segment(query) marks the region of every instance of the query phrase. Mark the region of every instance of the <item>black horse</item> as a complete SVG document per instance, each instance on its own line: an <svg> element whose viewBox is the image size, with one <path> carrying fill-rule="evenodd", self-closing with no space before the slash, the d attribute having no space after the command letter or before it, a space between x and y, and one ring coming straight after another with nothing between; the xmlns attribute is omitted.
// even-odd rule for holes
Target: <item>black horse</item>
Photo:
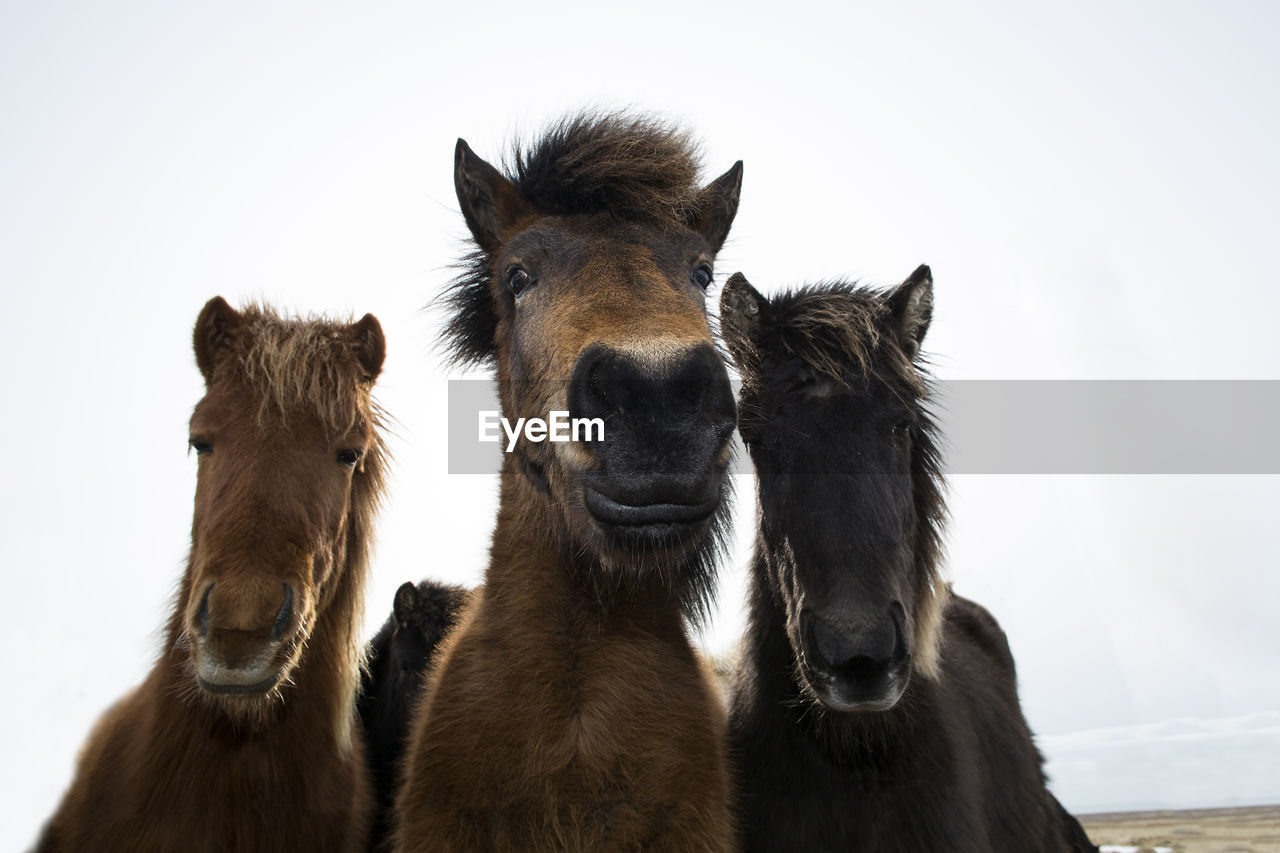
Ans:
<svg viewBox="0 0 1280 853"><path fill-rule="evenodd" d="M405 582L395 593L392 614L368 645L358 709L364 730L377 801L377 810L371 834L370 850L383 850L391 828L391 813L400 761L406 745L410 721L431 656L447 632L455 623L470 594L465 588L424 581L415 586L412 582Z"/></svg>
<svg viewBox="0 0 1280 853"><path fill-rule="evenodd" d="M1047 790L1040 756L1019 706L1013 659L1005 635L985 608L951 593L939 574L944 506L936 431L925 404L929 384L918 353L933 311L930 269L922 265L899 287L882 293L839 281L765 299L740 274L729 279L721 298L721 329L743 379L739 427L756 468L760 510L751 581L749 626L733 688L729 738L739 773L739 822L747 851L822 850L929 851L1045 851L1094 850L1081 828Z"/></svg>

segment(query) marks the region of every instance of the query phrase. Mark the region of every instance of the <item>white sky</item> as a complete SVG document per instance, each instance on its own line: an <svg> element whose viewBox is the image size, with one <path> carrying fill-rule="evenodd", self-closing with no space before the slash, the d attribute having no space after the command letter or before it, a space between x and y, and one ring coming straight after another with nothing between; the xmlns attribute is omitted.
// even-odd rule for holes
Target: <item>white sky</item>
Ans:
<svg viewBox="0 0 1280 853"><path fill-rule="evenodd" d="M1266 4L1074 3L1036 10L1029 4L643 4L352 5L223 3L215 5L14 3L0 5L0 266L6 474L0 487L0 652L11 685L0 718L10 735L0 785L13 808L0 816L0 845L26 845L69 781L74 754L94 719L148 669L186 552L195 461L185 455L186 421L202 387L190 350L190 325L208 297L263 298L295 310L378 315L390 339L379 397L398 420L396 475L371 588L370 633L383 620L399 582L428 576L471 584L479 579L494 511L494 480L444 473L445 370L431 345L441 317L420 310L445 284L463 232L450 179L457 136L495 160L511 135L583 104L636 105L689 124L705 142L708 178L744 159L744 200L716 279L741 268L764 291L824 277L855 276L890 285L926 261L936 274L936 315L927 343L944 378L1280 378L1280 351L1270 334L1280 291L1274 266L1280 191L1280 64L1274 44L1280 12ZM1275 626L1280 607L1274 516L1280 485L1275 478L965 477L954 480L950 571L958 590L989 605L1011 636L1030 724L1047 736L1188 717L1228 718L1280 708ZM739 485L739 549L722 574L721 609L706 638L718 650L739 634L751 486ZM1245 795L1225 770L1206 806Z"/></svg>

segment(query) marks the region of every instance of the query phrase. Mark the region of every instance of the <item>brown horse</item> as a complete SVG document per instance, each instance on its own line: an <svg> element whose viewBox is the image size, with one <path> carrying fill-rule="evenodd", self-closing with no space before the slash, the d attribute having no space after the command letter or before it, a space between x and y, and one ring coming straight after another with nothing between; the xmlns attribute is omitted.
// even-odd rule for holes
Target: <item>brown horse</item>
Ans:
<svg viewBox="0 0 1280 853"><path fill-rule="evenodd" d="M384 361L385 343L379 323L371 314L352 324L282 319L263 307L236 311L217 297L204 306L194 330L195 355L207 387L191 418L189 442L199 458L190 556L161 658L143 683L104 715L82 751L76 778L38 845L40 851L351 851L363 849L372 803L354 700L361 657L359 627L373 514L382 489L385 455L371 389Z"/></svg>
<svg viewBox="0 0 1280 853"><path fill-rule="evenodd" d="M459 361L496 363L502 413L512 421L560 410L604 422L604 439L553 443L522 440L503 459L498 517L483 591L442 648L417 717L397 810L396 850L728 850L733 839L720 707L687 638L686 619L703 611L726 509L723 494L735 408L727 373L711 339L704 303L713 261L737 211L742 164L700 190L697 158L687 136L654 120L611 115L571 117L515 156L513 175L505 176L458 141L455 170L456 191L477 247L451 295L455 315L447 337Z"/></svg>

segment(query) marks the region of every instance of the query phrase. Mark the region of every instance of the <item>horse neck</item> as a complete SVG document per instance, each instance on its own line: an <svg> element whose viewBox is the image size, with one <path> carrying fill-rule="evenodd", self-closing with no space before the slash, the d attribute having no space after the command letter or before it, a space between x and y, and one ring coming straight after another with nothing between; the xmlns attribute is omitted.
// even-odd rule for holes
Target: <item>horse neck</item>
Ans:
<svg viewBox="0 0 1280 853"><path fill-rule="evenodd" d="M687 643L678 592L665 587L658 572L651 573L652 581L599 593L590 578L608 575L609 569L588 549L573 547L561 516L549 497L512 465L503 465L498 516L485 583L484 600L510 623L553 624L569 630L562 636L578 638L603 631L644 631L663 639Z"/></svg>
<svg viewBox="0 0 1280 853"><path fill-rule="evenodd" d="M346 541L332 572L336 581L331 594L318 613L315 624L305 643L305 649L291 677L292 683L282 688L282 699L274 708L266 723L256 728L254 734L276 742L298 736L313 740L327 735L343 756L350 751L360 660L359 632L367 570L368 531L361 529L354 513L348 515ZM223 716L195 693L185 639L184 621L192 589L193 573L189 563L175 610L169 620L165 658L161 664L161 688L157 694L161 702L175 702L182 706L173 710L176 719L187 725L197 739L221 730L224 724Z"/></svg>

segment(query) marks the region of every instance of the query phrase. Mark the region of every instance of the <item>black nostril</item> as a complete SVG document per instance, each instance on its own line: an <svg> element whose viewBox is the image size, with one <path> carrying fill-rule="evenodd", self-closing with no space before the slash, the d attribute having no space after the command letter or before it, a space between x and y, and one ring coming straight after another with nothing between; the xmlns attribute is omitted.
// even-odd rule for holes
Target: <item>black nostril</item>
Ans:
<svg viewBox="0 0 1280 853"><path fill-rule="evenodd" d="M827 624L820 618L804 613L802 617L803 640L813 665L829 674L837 672L856 678L877 678L889 665L899 644L897 627L893 618L887 616L868 626L854 630L843 630Z"/></svg>
<svg viewBox="0 0 1280 853"><path fill-rule="evenodd" d="M805 615L805 644L810 651L813 663L824 669L829 670L856 656L857 652L854 640L815 617Z"/></svg>
<svg viewBox="0 0 1280 853"><path fill-rule="evenodd" d="M207 639L210 629L210 625L209 602L212 589L214 585L212 582L207 588L201 600L197 615L197 620L200 639Z"/></svg>
<svg viewBox="0 0 1280 853"><path fill-rule="evenodd" d="M647 401L652 401L652 380L646 376L641 366L615 352L599 349L589 354L587 364L580 375L585 380L580 387L570 389L570 408L577 414L588 417L607 417L615 413L629 419L641 414Z"/></svg>
<svg viewBox="0 0 1280 853"><path fill-rule="evenodd" d="M872 680L881 676L887 668L887 661L866 656L858 655L838 665L838 669L846 676L858 680Z"/></svg>
<svg viewBox="0 0 1280 853"><path fill-rule="evenodd" d="M624 378L618 366L618 358L611 356L605 356L596 360L587 371L587 390L585 402L589 406L597 406L589 412L594 416L602 416L623 408L623 404L632 402L625 398Z"/></svg>
<svg viewBox="0 0 1280 853"><path fill-rule="evenodd" d="M614 404L610 399L606 386L608 382L603 374L608 372L610 354L602 347L592 347L579 356L570 379L567 391L568 408L572 417L605 418L614 410Z"/></svg>
<svg viewBox="0 0 1280 853"><path fill-rule="evenodd" d="M284 584L285 595L284 600L276 616L271 635L271 639L276 642L280 641L291 621L292 613L292 602L293 596L291 588L288 584Z"/></svg>
<svg viewBox="0 0 1280 853"><path fill-rule="evenodd" d="M713 351L699 347L682 361L672 375L671 383L688 405L700 409L706 401L710 390L719 373L717 368L722 369L719 358Z"/></svg>

